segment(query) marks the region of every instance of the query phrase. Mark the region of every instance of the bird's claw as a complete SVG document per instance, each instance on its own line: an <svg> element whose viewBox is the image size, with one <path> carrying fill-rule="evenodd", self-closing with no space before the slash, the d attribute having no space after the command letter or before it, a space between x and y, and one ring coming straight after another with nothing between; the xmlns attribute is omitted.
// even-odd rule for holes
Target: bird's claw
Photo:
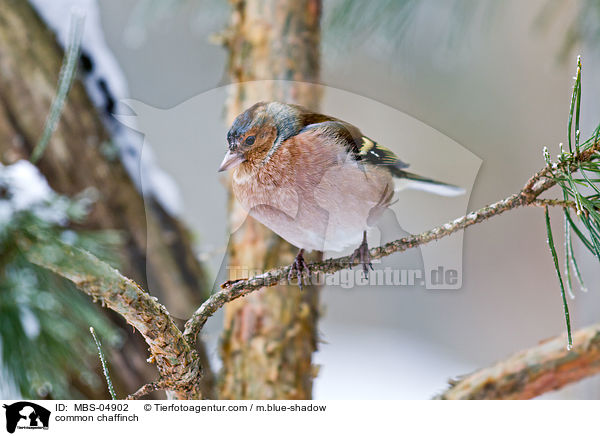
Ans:
<svg viewBox="0 0 600 436"><path fill-rule="evenodd" d="M350 259L350 267L354 264L357 259L362 266L363 272L363 276L365 279L368 278L369 271L369 267L374 270L371 262L371 258L369 249L368 244L366 238L366 234L365 232L362 243L359 246L353 253Z"/></svg>
<svg viewBox="0 0 600 436"><path fill-rule="evenodd" d="M303 281L306 279L305 285L309 285L310 283L311 272L303 256L304 250L300 250L295 259L292 263L288 275L288 282L292 283L291 282L295 274L298 279L298 285L301 291L303 287Z"/></svg>

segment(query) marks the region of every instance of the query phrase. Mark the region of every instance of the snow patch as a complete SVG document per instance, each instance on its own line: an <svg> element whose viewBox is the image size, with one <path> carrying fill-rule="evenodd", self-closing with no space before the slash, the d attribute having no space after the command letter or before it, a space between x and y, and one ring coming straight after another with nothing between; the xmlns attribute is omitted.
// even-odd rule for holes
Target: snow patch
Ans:
<svg viewBox="0 0 600 436"><path fill-rule="evenodd" d="M81 53L83 81L89 96L100 113L104 123L111 135L112 140L119 150L121 159L130 177L141 193L143 185L145 195L153 198L172 216L181 216L183 209L183 203L178 189L173 179L158 166L148 142L118 122L114 116L115 112L123 112L124 108L119 104L120 100L128 97L129 92L126 78L116 59L106 43L102 27L99 7L96 0L29 0L46 23L55 33L58 41L64 48L68 43L71 12L76 11L85 15L85 20L81 46ZM142 142L145 150L142 154Z"/></svg>
<svg viewBox="0 0 600 436"><path fill-rule="evenodd" d="M30 340L34 340L39 336L41 329L40 323L38 319L28 306L24 305L20 305L20 318L21 324L26 335Z"/></svg>
<svg viewBox="0 0 600 436"><path fill-rule="evenodd" d="M16 213L27 210L32 212L41 219L45 221L60 224L65 224L68 218L67 210L69 206L69 200L58 195L51 189L43 175L39 171L37 167L25 160L20 160L15 163L7 166L0 164L0 225L8 223Z"/></svg>

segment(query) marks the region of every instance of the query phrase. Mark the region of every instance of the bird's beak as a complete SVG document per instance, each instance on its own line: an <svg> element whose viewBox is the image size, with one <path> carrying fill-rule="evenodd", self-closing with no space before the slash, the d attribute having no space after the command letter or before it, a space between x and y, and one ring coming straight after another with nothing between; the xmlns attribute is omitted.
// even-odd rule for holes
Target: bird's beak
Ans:
<svg viewBox="0 0 600 436"><path fill-rule="evenodd" d="M231 169L236 167L242 163L246 160L244 156L240 152L235 152L227 151L227 152L217 172L227 171L225 170Z"/></svg>

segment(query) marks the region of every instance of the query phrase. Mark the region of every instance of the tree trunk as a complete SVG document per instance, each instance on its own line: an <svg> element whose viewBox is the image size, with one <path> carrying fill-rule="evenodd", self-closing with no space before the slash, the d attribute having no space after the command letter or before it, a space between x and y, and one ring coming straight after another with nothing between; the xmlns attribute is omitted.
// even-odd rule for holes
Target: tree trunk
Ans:
<svg viewBox="0 0 600 436"><path fill-rule="evenodd" d="M179 221L170 216L154 201L144 208L144 200L133 184L119 160L111 160L102 153L102 147L110 138L82 85L77 80L72 86L59 123L39 164L40 169L54 190L65 195L74 195L89 187L95 188L100 195L85 225L89 229L117 229L126 237L121 270L145 288L151 283L153 294L174 313L185 314L200 303L208 290L205 273L194 255L186 229ZM0 160L5 164L29 157L41 133L56 89L63 53L54 36L40 19L26 0L1 0L0 5ZM144 360L147 356L146 345L138 339L135 343L129 340L121 358L114 361L121 376L128 394L153 377L156 370Z"/></svg>
<svg viewBox="0 0 600 436"><path fill-rule="evenodd" d="M225 309L225 325L221 351L223 362L221 390L220 394L223 399L311 399L312 383L316 371L312 364L312 354L316 348L316 326L318 315L318 287L305 287L303 292L296 285L282 285L262 290L228 304ZM227 119L229 123L241 112L260 100L274 100L297 103L318 110L321 89L315 84L319 77L320 14L321 0L233 0L230 27L224 32L223 41L229 50L229 73L233 84L227 107ZM298 250L280 238L249 216L242 227L231 235L228 252L230 270L262 270L291 263ZM244 217L245 213L230 192L230 212L232 227Z"/></svg>

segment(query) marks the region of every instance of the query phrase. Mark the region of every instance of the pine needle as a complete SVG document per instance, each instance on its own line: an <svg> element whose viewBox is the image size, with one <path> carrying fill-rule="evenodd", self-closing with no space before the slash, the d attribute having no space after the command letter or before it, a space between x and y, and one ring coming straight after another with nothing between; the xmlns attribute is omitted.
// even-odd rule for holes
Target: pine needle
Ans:
<svg viewBox="0 0 600 436"><path fill-rule="evenodd" d="M101 344L96 335L93 327L90 327L90 331L95 342L98 352L99 358L101 362L103 370L104 375L106 380L109 392L111 396L112 400L117 400L116 396L112 382L110 377L106 360L102 351Z"/></svg>
<svg viewBox="0 0 600 436"><path fill-rule="evenodd" d="M565 288L560 270L558 258L555 247L551 227L548 206L545 206L545 219L548 239L547 240L552 255L555 268L558 278L561 290L561 294L566 325L567 331L567 349L572 349L572 336L569 310L566 295Z"/></svg>
<svg viewBox="0 0 600 436"><path fill-rule="evenodd" d="M68 47L64 57L59 76L58 90L53 100L44 128L42 135L31 155L30 161L35 164L42 156L57 125L68 93L74 78L78 61L85 17L82 13L73 12L71 16L71 21Z"/></svg>

